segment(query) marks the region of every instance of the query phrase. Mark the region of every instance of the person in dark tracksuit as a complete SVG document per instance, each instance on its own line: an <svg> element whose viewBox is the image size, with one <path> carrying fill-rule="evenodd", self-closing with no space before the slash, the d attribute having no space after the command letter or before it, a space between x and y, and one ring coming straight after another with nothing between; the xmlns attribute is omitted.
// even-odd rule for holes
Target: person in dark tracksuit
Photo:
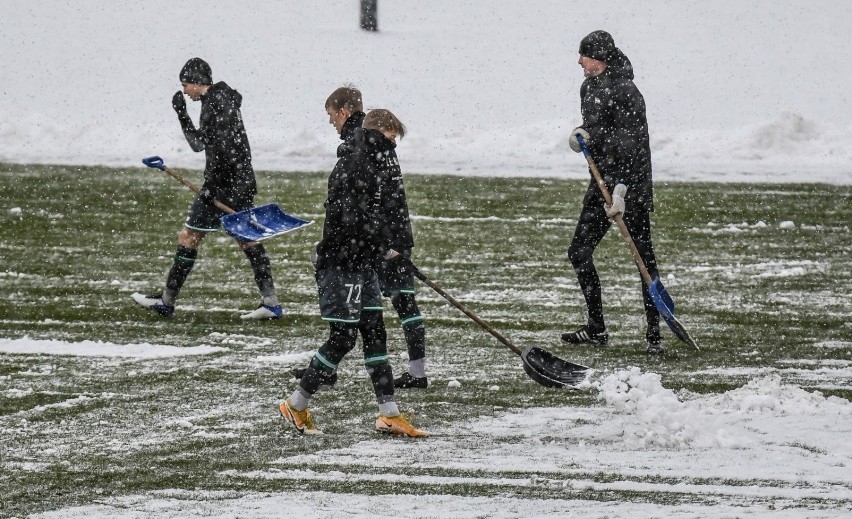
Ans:
<svg viewBox="0 0 852 519"><path fill-rule="evenodd" d="M191 58L184 66L178 76L184 89L175 93L172 102L186 140L195 153L204 150L206 158L202 191L193 202L183 227L178 236L177 252L163 292L147 296L135 292L132 297L139 305L167 317L173 315L175 301L197 258L200 244L207 233L219 230L222 213L212 202L215 198L236 211L252 208L257 190L255 177L251 162L250 146L240 111L243 96L223 82L213 83L211 67L201 58ZM261 297L261 304L253 311L242 315L242 319L277 319L283 315L275 290L269 258L263 245L257 242L239 242L240 247L250 262ZM200 125L196 128L187 112L184 94L201 103Z"/></svg>
<svg viewBox="0 0 852 519"><path fill-rule="evenodd" d="M395 138L404 136L404 125L388 110L373 110L369 145L374 148L373 163L382 179L381 205L384 210L386 226L384 239L392 244L393 248L409 260L414 244L405 192L398 159L395 150ZM427 388L429 383L425 370L425 322L415 302L413 276L403 261L386 261L377 255L376 269L382 293L390 299L399 316L406 340L409 359L409 370L393 381L396 388ZM365 121L362 94L356 87L344 86L335 90L326 101L326 109L330 122L338 132L342 141L337 150L338 158L348 154L354 145L354 137ZM302 378L304 369L296 369L291 372L297 378ZM324 380L330 385L336 384L336 374ZM394 136L394 140L389 139L384 132Z"/></svg>
<svg viewBox="0 0 852 519"><path fill-rule="evenodd" d="M604 197L593 178L583 200L583 205L568 253L589 310L587 324L576 331L562 334L564 342L606 345L608 338L603 313L600 281L593 260L594 250L610 227L612 217L620 213L651 276L657 276L657 264L652 244L650 214L653 210L653 194L651 156L645 100L633 81L634 75L631 62L615 44L611 35L604 31L594 31L581 40L579 63L584 71L585 79L580 90L583 124L572 132L569 142L574 151L581 152L576 135L583 136L610 192L620 183L628 187L624 198L614 197L612 207L605 206ZM647 323L646 334L646 351L653 354L664 353L660 337L659 314L650 297L647 286L643 279L642 292Z"/></svg>
<svg viewBox="0 0 852 519"><path fill-rule="evenodd" d="M367 114L362 124L366 132L367 141L371 151L370 157L381 179L380 197L384 221L384 242L389 243L392 249L400 253L406 260L410 260L414 242L406 195L399 160L395 150L397 138L403 138L407 129L391 111L383 109L374 109ZM414 279L407 261L383 259L376 267L383 295L389 297L399 317L405 335L409 358L409 370L393 381L396 388L425 388L429 385L425 370L425 323L415 300Z"/></svg>
<svg viewBox="0 0 852 519"><path fill-rule="evenodd" d="M359 331L363 339L364 364L371 379L379 410L375 426L378 431L413 437L428 436L426 432L415 428L399 411L394 394L393 375L388 359L381 293L374 267L378 255L390 260L399 256L384 239L384 219L380 205L380 177L369 156L371 151L363 128L355 128L350 137L338 150L339 158L328 179L328 195L325 203L326 213L322 238L315 250L315 263L321 316L329 325L329 338L314 355L306 369L301 371L297 388L279 407L282 417L292 424L303 434L320 434L308 409L310 398L334 375L343 357L355 347ZM338 110L326 104L332 123ZM345 120L335 125L339 132Z"/></svg>

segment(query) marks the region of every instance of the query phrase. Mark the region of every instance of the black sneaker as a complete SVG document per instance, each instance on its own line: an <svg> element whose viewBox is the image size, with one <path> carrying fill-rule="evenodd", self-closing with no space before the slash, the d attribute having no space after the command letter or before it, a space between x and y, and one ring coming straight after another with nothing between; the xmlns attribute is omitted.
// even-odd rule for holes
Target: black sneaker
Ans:
<svg viewBox="0 0 852 519"><path fill-rule="evenodd" d="M336 384L337 380L337 375L336 371L330 375L328 375L322 372L319 372L320 376L320 384L325 385L332 387ZM298 369L294 369L290 371L294 378L299 379L303 378L308 368L300 368Z"/></svg>
<svg viewBox="0 0 852 519"><path fill-rule="evenodd" d="M659 355L664 354L666 350L659 340L653 342L649 340L646 344L646 353L653 355Z"/></svg>
<svg viewBox="0 0 852 519"><path fill-rule="evenodd" d="M587 344L605 346L608 341L608 334L605 329L600 331L594 331L588 326L584 326L575 332L566 332L561 335L561 339L567 343L576 344Z"/></svg>
<svg viewBox="0 0 852 519"><path fill-rule="evenodd" d="M394 388L415 388L424 389L429 387L428 377L419 378L412 376L410 373L406 372L404 374L394 380Z"/></svg>
<svg viewBox="0 0 852 519"><path fill-rule="evenodd" d="M662 354L666 351L661 342L660 330L659 326L648 326L646 333L646 352L653 355Z"/></svg>

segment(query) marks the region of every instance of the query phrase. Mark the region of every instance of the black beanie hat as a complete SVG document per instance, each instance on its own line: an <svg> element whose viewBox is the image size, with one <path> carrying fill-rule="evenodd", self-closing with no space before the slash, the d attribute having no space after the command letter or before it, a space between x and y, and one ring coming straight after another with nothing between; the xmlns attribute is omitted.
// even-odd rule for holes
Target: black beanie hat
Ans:
<svg viewBox="0 0 852 519"><path fill-rule="evenodd" d="M601 61L606 62L613 58L616 50L615 44L613 38L608 32L602 30L598 30L589 34L581 40L579 51L580 55Z"/></svg>
<svg viewBox="0 0 852 519"><path fill-rule="evenodd" d="M201 85L212 85L212 72L210 66L201 58L196 57L187 61L181 70L179 76L180 82Z"/></svg>

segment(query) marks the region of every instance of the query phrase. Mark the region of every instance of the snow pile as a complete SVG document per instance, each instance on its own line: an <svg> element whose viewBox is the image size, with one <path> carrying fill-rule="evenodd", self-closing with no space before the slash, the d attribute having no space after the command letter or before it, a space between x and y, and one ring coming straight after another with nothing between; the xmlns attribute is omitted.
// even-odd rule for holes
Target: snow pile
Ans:
<svg viewBox="0 0 852 519"><path fill-rule="evenodd" d="M637 366L610 374L593 384L599 391L599 398L614 408L617 413L632 415L636 419L624 421L625 443L630 447L649 448L718 447L739 448L751 445L756 441L752 433L736 424L770 415L774 418L808 415L848 417L852 415L852 406L849 401L836 397L825 397L819 392L809 392L795 386L783 384L780 375L775 373L750 381L743 387L718 395L693 395L686 391L682 392L683 400L671 390L662 387L660 374L643 372Z"/></svg>
<svg viewBox="0 0 852 519"><path fill-rule="evenodd" d="M742 387L719 395L711 395L704 398L708 406L721 412L732 412L746 414L772 411L775 416L798 415L828 415L852 417L852 406L849 401L835 396L825 397L820 391L808 392L796 386L783 384L780 374L774 373L761 378L752 380Z"/></svg>
<svg viewBox="0 0 852 519"><path fill-rule="evenodd" d="M616 412L634 415L636 420L631 422L625 422L625 441L629 447L645 448L650 447L677 448L693 445L727 447L733 447L745 444L744 440L730 435L723 426L717 423L697 405L682 402L673 391L662 386L660 374L652 373L644 373L636 366L606 376L595 384L599 392L599 398L615 408Z"/></svg>

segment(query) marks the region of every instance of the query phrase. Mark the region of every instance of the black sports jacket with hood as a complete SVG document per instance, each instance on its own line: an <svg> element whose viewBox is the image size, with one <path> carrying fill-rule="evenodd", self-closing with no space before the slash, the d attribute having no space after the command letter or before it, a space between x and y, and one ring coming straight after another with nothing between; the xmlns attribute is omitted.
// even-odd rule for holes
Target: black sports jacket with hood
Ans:
<svg viewBox="0 0 852 519"><path fill-rule="evenodd" d="M242 99L241 94L228 86L225 82L219 82L212 85L201 98L201 112L197 130L189 117L179 117L183 132L193 151L205 151L206 159L203 188L208 189L212 197L225 200L232 200L256 195L256 181L251 162L251 150L240 111Z"/></svg>
<svg viewBox="0 0 852 519"><path fill-rule="evenodd" d="M346 271L363 271L372 269L376 259L381 253L378 241L382 219L378 205L379 175L369 158L364 128L355 128L350 138L344 142L339 149L340 156L328 179L328 190L325 205L326 213L322 238L317 247L318 260L316 269L336 268Z"/></svg>
<svg viewBox="0 0 852 519"><path fill-rule="evenodd" d="M639 203L649 211L653 211L653 200L651 156L645 100L633 81L634 77L632 65L627 57L618 49L614 49L614 55L607 62L607 69L598 76L585 79L580 90L583 127L590 135L589 151L602 174L607 185L611 191L617 183L624 183L628 188L627 198ZM592 181L589 190L597 190L596 182Z"/></svg>
<svg viewBox="0 0 852 519"><path fill-rule="evenodd" d="M410 218L400 165L395 149L397 144L387 138L378 130L370 129L365 131L370 159L379 177L380 183L379 201L382 220L380 242L383 246L392 248L398 252L402 252L414 248L414 242Z"/></svg>

